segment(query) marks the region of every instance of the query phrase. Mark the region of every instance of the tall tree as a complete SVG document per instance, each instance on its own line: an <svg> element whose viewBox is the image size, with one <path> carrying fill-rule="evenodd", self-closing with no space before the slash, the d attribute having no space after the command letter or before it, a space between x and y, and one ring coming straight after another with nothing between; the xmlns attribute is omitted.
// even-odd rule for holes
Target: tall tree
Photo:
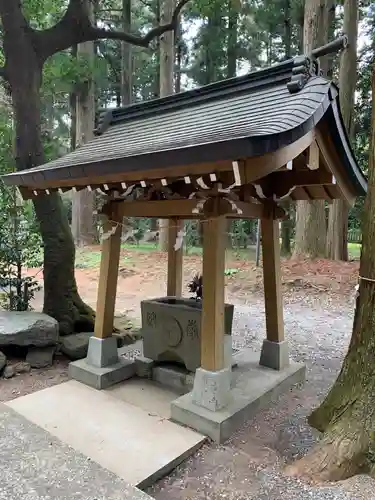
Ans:
<svg viewBox="0 0 375 500"><path fill-rule="evenodd" d="M93 73L94 69L95 48L93 40L78 45L77 50L77 60L78 64L82 64L86 66L85 78L75 86L75 95L76 101L75 110L75 147L79 147L94 138L93 132L95 127L95 100L94 77ZM97 235L94 229L94 218L95 196L94 192L84 189L72 194L72 232L74 241L76 246L83 246L95 244L97 241ZM90 22L95 23L94 6L92 0L84 0L86 4L85 8L89 14Z"/></svg>
<svg viewBox="0 0 375 500"><path fill-rule="evenodd" d="M291 204L289 200L284 202L283 207L288 215L286 219L282 221L281 226L281 249L282 255L289 256L291 253L291 236L292 232L291 209ZM291 0L284 0L284 34L283 38L284 42L285 57L286 61L292 57L292 31L291 8Z"/></svg>
<svg viewBox="0 0 375 500"><path fill-rule="evenodd" d="M375 360L374 356L375 344L374 326L375 322L375 155L375 107L373 102L371 141L368 174L368 191L365 203L363 222L363 242L360 267L360 276L359 295L357 299L351 342L340 373L336 381L324 402L310 417L309 422L312 426L324 433L322 440L307 456L289 468L289 474L297 476L304 476L314 481L333 481L345 479L359 473L368 473L375 477ZM373 66L372 91L375 96L375 65Z"/></svg>
<svg viewBox="0 0 375 500"><path fill-rule="evenodd" d="M34 28L36 20L28 20L29 13L24 10L25 5L18 1L0 0L0 16L2 24L2 36L4 56L4 65L0 70L0 75L5 78L11 94L15 120L16 138L16 164L18 171L43 164L46 159L42 141L42 125L40 92L43 68L47 60L56 53L67 50L77 44L104 39L113 39L120 40L142 47L147 47L151 41L166 32L174 29L181 10L189 0L180 0L169 23L163 26L159 26L141 35L109 30L104 27L94 26L90 21L90 15L84 0L70 0L67 6L63 0L57 2L65 12L53 26L39 29ZM85 305L79 296L74 275L75 249L67 217L60 196L55 193L48 196L38 196L33 200L44 243L44 311L59 320L61 333L68 333L74 330L75 324L84 322L90 324L85 327L92 328L93 318L93 311Z"/></svg>
<svg viewBox="0 0 375 500"><path fill-rule="evenodd" d="M122 106L132 103L132 55L131 44L122 41L121 46L121 100ZM123 0L122 7L122 16L123 32L131 32L131 0Z"/></svg>
<svg viewBox="0 0 375 500"><path fill-rule="evenodd" d="M353 125L354 99L356 87L357 75L357 48L358 26L358 7L357 0L345 0L344 5L344 17L343 30L348 38L348 45L341 56L340 62L339 85L339 93L341 109L344 121L348 134L352 136L354 129ZM327 258L348 261L348 244L347 240L348 226L348 207L344 200L334 200L329 212L329 219L327 241Z"/></svg>
<svg viewBox="0 0 375 500"><path fill-rule="evenodd" d="M238 23L239 13L241 6L240 0L228 0L228 24L227 47L227 78L231 78L236 76L237 70L238 48Z"/></svg>
<svg viewBox="0 0 375 500"><path fill-rule="evenodd" d="M296 207L296 229L294 250L293 255L296 257L303 256L313 258L325 257L326 245L326 222L325 201L317 200L319 201L298 201ZM320 0L306 0L305 6L304 29L304 54L311 54L314 48L324 43L324 31L321 27L325 26L324 18L326 14L326 5Z"/></svg>
<svg viewBox="0 0 375 500"><path fill-rule="evenodd" d="M170 31L165 33L160 39L160 97L164 97L173 94L174 90L174 32ZM159 244L161 251L168 251L168 219L161 219L159 222ZM161 0L161 22L164 24L169 22L173 15L175 0Z"/></svg>

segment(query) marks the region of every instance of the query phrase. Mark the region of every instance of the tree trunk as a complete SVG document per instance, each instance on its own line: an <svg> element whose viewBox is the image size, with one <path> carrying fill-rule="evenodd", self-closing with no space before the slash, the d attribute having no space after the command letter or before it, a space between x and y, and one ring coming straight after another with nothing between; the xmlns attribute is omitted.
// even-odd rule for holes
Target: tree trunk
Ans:
<svg viewBox="0 0 375 500"><path fill-rule="evenodd" d="M182 68L182 59L183 41L181 24L179 21L176 31L176 49L174 77L175 83L175 93L181 93Z"/></svg>
<svg viewBox="0 0 375 500"><path fill-rule="evenodd" d="M324 402L310 417L309 423L325 433L321 442L311 453L288 469L289 475L302 476L314 481L327 481L344 479L358 473L368 473L375 477L375 360L375 336L374 332L375 316L375 191L373 187L375 182L375 109L373 105L371 141L369 158L368 183L369 187L364 209L363 230L363 243L360 268L360 284L350 345L339 376ZM375 94L375 66L374 66L372 80L372 90Z"/></svg>
<svg viewBox="0 0 375 500"><path fill-rule="evenodd" d="M283 256L291 256L291 246L292 226L292 222L290 218L291 206L290 200L285 200L282 207L286 210L287 218L281 222L281 252ZM292 34L291 11L291 0L285 0L284 15L284 41L285 59L287 60L292 57Z"/></svg>
<svg viewBox="0 0 375 500"><path fill-rule="evenodd" d="M85 81L81 82L77 85L76 98L76 147L79 147L94 138L93 132L95 125L95 97L94 84L92 72L95 54L94 50L94 42L86 42L78 45L77 50L77 57L83 59L90 67ZM72 230L74 241L77 246L82 246L97 244L97 232L94 227L95 193L86 189L81 190L72 194ZM93 4L90 3L90 10L91 18L94 18L93 9Z"/></svg>
<svg viewBox="0 0 375 500"><path fill-rule="evenodd" d="M160 97L164 97L173 94L174 88L174 34L172 30L163 35L160 40ZM168 220L162 218L159 222L159 244L160 250L166 252L168 249ZM175 5L175 0L162 0L161 17L161 22L162 24L170 22L172 17Z"/></svg>
<svg viewBox="0 0 375 500"><path fill-rule="evenodd" d="M358 6L356 0L345 0L344 5L344 32L348 37L348 46L341 55L340 64L339 87L339 93L341 109L344 121L348 134L351 135L354 104L354 99L357 76L357 47L358 25ZM348 229L348 207L344 200L334 200L329 212L328 234L327 241L327 257L334 260L348 261L348 243L347 239Z"/></svg>
<svg viewBox="0 0 375 500"><path fill-rule="evenodd" d="M292 57L292 33L291 10L291 0L285 0L284 17L284 23L285 27L284 32L284 41L285 59L287 60Z"/></svg>
<svg viewBox="0 0 375 500"><path fill-rule="evenodd" d="M16 137L16 161L17 171L44 164L45 159L41 135L40 95L39 91L41 82L42 64L37 58L28 31L24 29L25 22L19 4L4 0L0 0L0 14L2 21L5 57L15 119ZM78 294L74 274L74 264L75 250L69 224L65 214L60 196L53 194L34 198L34 204L44 244L44 312L58 320L61 334L72 333L77 326L81 325L85 330L93 328L94 312L84 304Z"/></svg>
<svg viewBox="0 0 375 500"><path fill-rule="evenodd" d="M121 44L121 98L122 106L126 106L132 102L132 54L131 45L123 42ZM131 0L123 0L122 18L123 22L123 31L130 33L131 31Z"/></svg>
<svg viewBox="0 0 375 500"><path fill-rule="evenodd" d="M296 205L296 229L294 251L293 256L300 257L316 258L325 257L326 245L326 220L325 203L323 199L316 201L298 201ZM315 47L324 43L322 39L323 30L319 29L323 24L324 4L322 5L320 0L306 0L305 7L304 30L304 54L310 54Z"/></svg>
<svg viewBox="0 0 375 500"><path fill-rule="evenodd" d="M238 0L229 0L228 5L228 26L227 49L227 78L231 78L236 76L237 70L237 56L238 34Z"/></svg>

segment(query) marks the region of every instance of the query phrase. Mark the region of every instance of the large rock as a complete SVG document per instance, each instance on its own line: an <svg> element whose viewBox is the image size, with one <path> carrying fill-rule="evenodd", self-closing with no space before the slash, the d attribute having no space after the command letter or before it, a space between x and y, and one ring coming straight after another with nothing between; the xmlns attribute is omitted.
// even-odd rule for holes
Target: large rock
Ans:
<svg viewBox="0 0 375 500"><path fill-rule="evenodd" d="M88 350L88 346L90 337L94 336L94 332L83 332L79 333L73 334L67 336L61 337L60 341L61 343L60 350L65 356L74 361L81 359L86 358ZM123 335L119 334L113 334L116 339L118 348L135 342L135 340L131 336L127 334Z"/></svg>
<svg viewBox="0 0 375 500"><path fill-rule="evenodd" d="M59 329L57 321L51 317L42 313L30 312L14 312L2 311L0 314L0 346L12 345L23 346L33 346L40 347L56 345L59 337Z"/></svg>
<svg viewBox="0 0 375 500"><path fill-rule="evenodd" d="M61 338L61 352L71 360L77 360L85 358L87 355L89 340L93 333L81 332L83 333L72 334Z"/></svg>
<svg viewBox="0 0 375 500"><path fill-rule="evenodd" d="M0 374L2 373L5 367L7 362L6 357L1 351L0 354Z"/></svg>
<svg viewBox="0 0 375 500"><path fill-rule="evenodd" d="M53 365L53 358L56 350L56 346L47 346L49 347L35 348L34 347L29 349L26 358L26 362L29 363L32 368L45 368Z"/></svg>

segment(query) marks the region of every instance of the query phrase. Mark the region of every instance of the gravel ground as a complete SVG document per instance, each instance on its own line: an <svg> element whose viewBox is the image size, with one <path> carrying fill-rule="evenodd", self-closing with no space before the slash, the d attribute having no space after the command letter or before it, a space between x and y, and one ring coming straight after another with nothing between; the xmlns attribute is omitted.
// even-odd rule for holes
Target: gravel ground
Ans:
<svg viewBox="0 0 375 500"><path fill-rule="evenodd" d="M169 476L150 488L148 493L157 500L181 500L216 499L297 500L313 499L320 500L375 500L375 481L365 476L358 476L347 481L322 487L313 487L283 475L283 465L303 455L319 440L319 435L306 424L306 417L324 396L337 375L350 340L353 316L353 303L334 307L330 304L303 305L295 300L285 306L285 331L290 344L291 355L295 360L304 362L307 366L307 379L305 385L294 389L276 400L268 410L262 411L222 446L211 444L207 445ZM259 350L265 334L265 326L262 301L255 299L247 303L237 304L234 322L234 348L248 347Z"/></svg>
<svg viewBox="0 0 375 500"><path fill-rule="evenodd" d="M270 408L261 412L223 446L208 444L169 476L152 487L148 493L157 500L243 499L266 500L303 500L307 499L328 500L375 500L375 481L363 476L354 478L343 483L314 488L283 475L283 465L307 453L320 437L306 424L306 417L324 396L337 375L350 340L354 303L350 297L350 286L346 294L340 293L333 297L317 289L316 284L308 291L304 282L299 290L295 283L290 294L284 292L285 330L293 359L307 364L307 379L304 386L293 390L274 401ZM246 346L258 351L265 336L264 305L256 287L242 294L233 284L228 291L228 300L236 305L234 323L234 347L238 349ZM0 379L0 401L6 401L67 380L67 361L61 358L49 370L33 370L9 380ZM138 315L140 295L159 296L158 281L154 279L151 283L141 283L138 288L131 282L119 287L118 311ZM85 287L85 298L93 303L96 293L96 282L90 278ZM125 292L132 289L131 295Z"/></svg>

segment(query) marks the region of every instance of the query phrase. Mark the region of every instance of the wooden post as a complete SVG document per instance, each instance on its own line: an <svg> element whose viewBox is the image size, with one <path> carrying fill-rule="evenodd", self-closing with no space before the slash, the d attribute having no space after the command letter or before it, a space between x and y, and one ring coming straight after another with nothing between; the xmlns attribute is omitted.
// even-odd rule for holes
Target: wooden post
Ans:
<svg viewBox="0 0 375 500"><path fill-rule="evenodd" d="M113 332L114 317L117 286L118 273L121 245L122 225L122 203L112 203L109 220L105 225L105 232L113 227L113 223L119 223L115 232L108 238L103 240L97 301L95 327L95 336L101 339L111 337Z"/></svg>
<svg viewBox="0 0 375 500"><path fill-rule="evenodd" d="M274 342L282 342L284 339L284 327L283 310L281 286L281 272L280 251L279 228L279 221L269 218L263 218L261 223L262 239L262 248L263 268L264 284L265 306L266 320L267 340Z"/></svg>
<svg viewBox="0 0 375 500"><path fill-rule="evenodd" d="M183 245L177 250L174 248L179 231L184 229L184 221L179 219L174 218L169 220L168 231L168 254L167 289L167 295L172 296L181 297L182 293L183 263Z"/></svg>
<svg viewBox="0 0 375 500"><path fill-rule="evenodd" d="M225 217L217 217L204 221L203 227L203 303L201 333L201 367L208 371L218 371L224 368L224 310L225 288L225 234L227 225Z"/></svg>

